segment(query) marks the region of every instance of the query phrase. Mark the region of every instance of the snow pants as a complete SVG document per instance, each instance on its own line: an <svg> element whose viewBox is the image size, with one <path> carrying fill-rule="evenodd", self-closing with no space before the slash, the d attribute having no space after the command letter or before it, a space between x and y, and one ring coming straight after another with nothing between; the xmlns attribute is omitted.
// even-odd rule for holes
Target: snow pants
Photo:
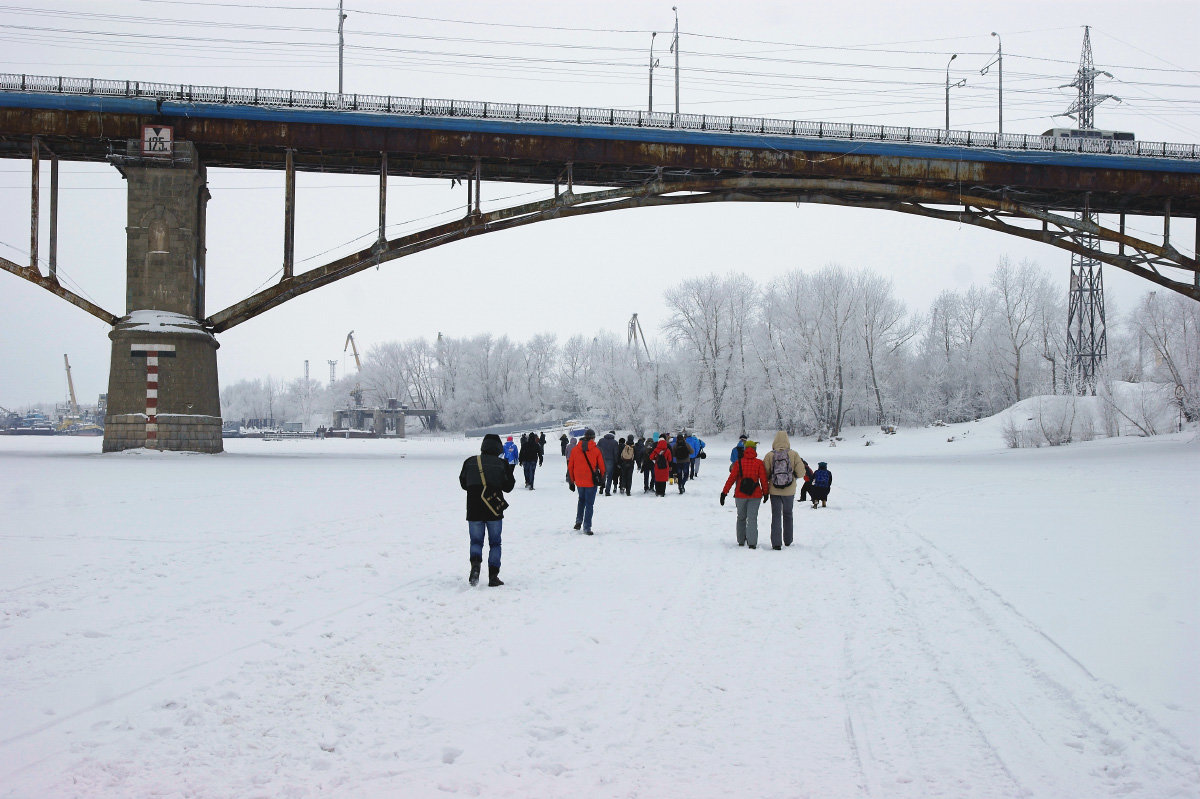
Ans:
<svg viewBox="0 0 1200 799"><path fill-rule="evenodd" d="M829 486L822 487L810 485L808 493L813 502L822 501L827 500L830 490Z"/></svg>
<svg viewBox="0 0 1200 799"><path fill-rule="evenodd" d="M759 509L762 502L761 498L735 498L737 514L736 529L737 540L739 545L746 544L752 547L756 547L758 542L758 519Z"/></svg>
<svg viewBox="0 0 1200 799"><path fill-rule="evenodd" d="M582 524L585 531L590 531L592 528L592 521L594 505L598 487L583 487L577 486L576 490L578 494L576 524Z"/></svg>
<svg viewBox="0 0 1200 799"><path fill-rule="evenodd" d="M491 521L469 521L470 551L470 558L472 562L481 561L484 538L486 532L489 544L489 551L488 562L489 568L499 568L501 564L501 537L503 519Z"/></svg>
<svg viewBox="0 0 1200 799"><path fill-rule="evenodd" d="M523 464L524 477L526 485L532 488L534 483L535 472L537 467L537 461L528 461Z"/></svg>
<svg viewBox="0 0 1200 799"><path fill-rule="evenodd" d="M770 499L771 511L771 541L772 547L789 546L793 543L793 495L771 495ZM782 529L782 542L781 539L781 527Z"/></svg>
<svg viewBox="0 0 1200 799"><path fill-rule="evenodd" d="M605 495L610 495L611 490L619 485L615 461L604 460L605 474L603 491Z"/></svg>

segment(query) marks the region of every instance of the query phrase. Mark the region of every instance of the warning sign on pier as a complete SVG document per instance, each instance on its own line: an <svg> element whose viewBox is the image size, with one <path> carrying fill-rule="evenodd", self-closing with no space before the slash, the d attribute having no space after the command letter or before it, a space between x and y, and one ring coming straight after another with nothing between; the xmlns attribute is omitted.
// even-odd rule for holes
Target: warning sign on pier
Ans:
<svg viewBox="0 0 1200 799"><path fill-rule="evenodd" d="M142 156L168 156L172 155L173 137L173 127L167 126L143 125L141 145Z"/></svg>

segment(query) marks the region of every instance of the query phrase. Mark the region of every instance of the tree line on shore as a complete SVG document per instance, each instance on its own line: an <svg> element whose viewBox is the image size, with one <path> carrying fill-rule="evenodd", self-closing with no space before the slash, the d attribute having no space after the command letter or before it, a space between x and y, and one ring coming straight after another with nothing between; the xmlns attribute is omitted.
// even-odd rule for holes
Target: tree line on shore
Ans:
<svg viewBox="0 0 1200 799"><path fill-rule="evenodd" d="M414 407L438 409L441 426L456 429L563 416L606 416L618 429L663 430L685 426L717 432L775 427L804 435L835 435L849 425L910 425L965 421L991 415L1029 396L1104 389L1113 382L1169 382L1183 387L1185 414L1195 420L1200 409L1200 303L1169 291L1149 291L1125 314L1108 309L1107 356L1096 387L1076 387L1066 356L1067 296L1038 264L1000 259L985 285L941 292L925 311L911 311L897 298L893 281L874 272L830 265L815 271L794 271L763 284L740 272L687 278L663 294L668 321L644 346L622 331L572 336L564 341L547 332L521 342L496 334L385 342L368 349L360 372L329 385L301 379L284 383L273 378L239 381L222 390L224 418L270 418L326 426L334 409L348 406L352 388L361 387L365 406L383 406L390 397Z"/></svg>

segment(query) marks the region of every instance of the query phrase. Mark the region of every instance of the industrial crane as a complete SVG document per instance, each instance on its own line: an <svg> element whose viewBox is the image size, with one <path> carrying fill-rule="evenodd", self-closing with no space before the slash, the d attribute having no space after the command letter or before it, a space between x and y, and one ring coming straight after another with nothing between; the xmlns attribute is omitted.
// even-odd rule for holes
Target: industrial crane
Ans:
<svg viewBox="0 0 1200 799"><path fill-rule="evenodd" d="M344 352L349 348L353 353L357 369L361 372L361 363L355 342L353 338L353 329L348 334L344 348Z"/></svg>
<svg viewBox="0 0 1200 799"><path fill-rule="evenodd" d="M71 369L67 354L64 354L64 360L71 404L70 408L72 415L79 416L79 409L71 375Z"/></svg>
<svg viewBox="0 0 1200 799"><path fill-rule="evenodd" d="M653 363L638 317L637 313L634 313L628 324L627 341L628 345L633 348L635 359L635 364L639 369L642 365L642 361L641 352L644 350L647 364ZM641 343L641 349L638 348L639 338Z"/></svg>

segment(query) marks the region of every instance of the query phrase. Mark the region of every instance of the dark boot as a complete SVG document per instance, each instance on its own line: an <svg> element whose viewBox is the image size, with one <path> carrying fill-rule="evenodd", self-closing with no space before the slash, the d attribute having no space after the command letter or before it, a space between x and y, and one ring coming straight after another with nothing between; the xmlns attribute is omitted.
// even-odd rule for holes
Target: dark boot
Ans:
<svg viewBox="0 0 1200 799"><path fill-rule="evenodd" d="M504 584L498 577L499 567L495 567L489 566L489 581L488 585L492 587L504 585Z"/></svg>
<svg viewBox="0 0 1200 799"><path fill-rule="evenodd" d="M481 560L471 559L471 568L469 578L469 583L473 586L477 585L479 579L481 567Z"/></svg>

